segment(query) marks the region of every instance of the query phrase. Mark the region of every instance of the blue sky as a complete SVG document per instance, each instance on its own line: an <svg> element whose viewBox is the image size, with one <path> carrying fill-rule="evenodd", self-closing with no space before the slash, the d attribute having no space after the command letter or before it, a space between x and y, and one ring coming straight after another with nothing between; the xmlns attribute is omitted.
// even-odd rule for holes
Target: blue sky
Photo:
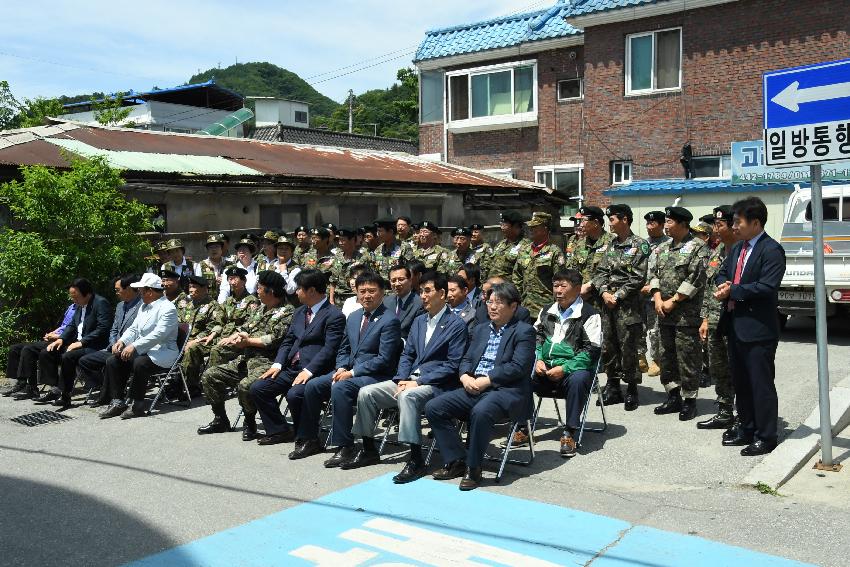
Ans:
<svg viewBox="0 0 850 567"><path fill-rule="evenodd" d="M247 0L243 2L159 0L132 3L100 0L29 0L11 3L4 12L3 40L0 44L0 80L7 80L17 98L151 89L154 85L162 88L182 84L198 71L235 62L269 61L299 74L324 94L340 102L351 87L357 94L371 88L387 87L394 81L396 69L410 64L412 54L426 30L551 6L555 0L430 0L426 2L409 0L330 0L306 2ZM354 68L337 70L359 62L368 65L398 56L397 58L349 75L331 78ZM381 54L398 52L378 60Z"/></svg>

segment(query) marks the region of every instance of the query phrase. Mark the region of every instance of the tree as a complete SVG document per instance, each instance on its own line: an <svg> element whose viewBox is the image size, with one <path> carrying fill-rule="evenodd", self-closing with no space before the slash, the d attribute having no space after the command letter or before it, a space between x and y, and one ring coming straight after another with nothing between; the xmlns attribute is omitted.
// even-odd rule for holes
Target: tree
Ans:
<svg viewBox="0 0 850 567"><path fill-rule="evenodd" d="M0 353L4 354L9 345L22 340L32 340L54 323L67 304L67 284L76 277L86 277L94 283L99 293L111 297L110 278L118 274L142 270L145 256L151 252L149 243L138 234L152 229L153 208L125 198L119 189L124 183L119 172L110 168L101 157L88 161L73 159L70 170L61 171L41 166L22 167L21 179L0 185L0 207L7 210L11 219L7 226L0 227Z"/></svg>
<svg viewBox="0 0 850 567"><path fill-rule="evenodd" d="M57 116L64 113L62 103L57 99L50 99L39 97L32 99L24 99L22 103L14 97L7 81L0 81L0 129L23 128L45 125L47 116Z"/></svg>
<svg viewBox="0 0 850 567"><path fill-rule="evenodd" d="M128 117L132 110L132 107L123 107L123 98L127 93L120 92L113 95L105 97L101 100L97 100L93 98L90 100L94 115L96 121L102 125L107 126L116 126L122 123ZM136 124L132 123L123 124L128 127L132 127Z"/></svg>

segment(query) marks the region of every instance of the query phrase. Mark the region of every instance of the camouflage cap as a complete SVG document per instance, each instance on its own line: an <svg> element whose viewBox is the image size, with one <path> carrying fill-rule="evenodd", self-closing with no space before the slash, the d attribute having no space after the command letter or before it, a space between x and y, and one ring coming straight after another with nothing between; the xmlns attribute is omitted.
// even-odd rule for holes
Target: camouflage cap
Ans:
<svg viewBox="0 0 850 567"><path fill-rule="evenodd" d="M702 221L700 221L696 226L691 227L691 231L695 233L706 235L711 235L713 231L713 225L707 223Z"/></svg>
<svg viewBox="0 0 850 567"><path fill-rule="evenodd" d="M208 235L205 246L209 247L207 246L214 244L219 244L224 245L224 240L223 235L219 233L216 233Z"/></svg>
<svg viewBox="0 0 850 567"><path fill-rule="evenodd" d="M276 247L285 246L287 245L291 247L292 250L294 250L296 245L290 238L285 235L280 235L276 241Z"/></svg>
<svg viewBox="0 0 850 567"><path fill-rule="evenodd" d="M551 225L552 218L550 214L545 212L533 212L531 220L525 222L528 227L543 226L550 227Z"/></svg>
<svg viewBox="0 0 850 567"><path fill-rule="evenodd" d="M160 241L154 246L154 250L157 252L163 252L168 250L168 245L167 241Z"/></svg>
<svg viewBox="0 0 850 567"><path fill-rule="evenodd" d="M185 248L182 243L180 239L171 239L166 242L166 250L181 249L185 251Z"/></svg>
<svg viewBox="0 0 850 567"><path fill-rule="evenodd" d="M249 248L252 254L256 251L256 244L252 239L248 238L241 238L236 245L236 250L238 250L241 246L245 246Z"/></svg>
<svg viewBox="0 0 850 567"><path fill-rule="evenodd" d="M263 235L262 240L267 241L273 242L274 243L278 241L279 235L277 232L270 230L266 230Z"/></svg>

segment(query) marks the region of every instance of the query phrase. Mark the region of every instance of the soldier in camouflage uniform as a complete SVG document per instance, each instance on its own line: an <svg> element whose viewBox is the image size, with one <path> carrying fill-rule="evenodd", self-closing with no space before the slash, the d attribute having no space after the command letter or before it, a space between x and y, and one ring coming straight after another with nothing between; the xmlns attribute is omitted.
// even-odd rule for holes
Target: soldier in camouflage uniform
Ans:
<svg viewBox="0 0 850 567"><path fill-rule="evenodd" d="M607 253L615 236L605 230L605 215L601 208L593 206L583 206L579 211L582 237L575 242L572 248L568 246L567 251L568 258L567 267L578 270L582 275L583 280L582 291L582 298L602 314L606 311L605 307L598 290L592 284L600 264Z"/></svg>
<svg viewBox="0 0 850 567"><path fill-rule="evenodd" d="M584 237L584 231L582 223L582 215L576 212L575 216L569 217L569 220L573 222L574 228L573 234L569 238L565 246L565 256L568 266L571 262L572 256Z"/></svg>
<svg viewBox="0 0 850 567"><path fill-rule="evenodd" d="M294 232L294 236L296 244L295 250L293 254L293 259L295 263L304 268L303 257L312 251L312 247L310 235L311 229L307 226L303 225L297 227Z"/></svg>
<svg viewBox="0 0 850 567"><path fill-rule="evenodd" d="M169 269L163 269L158 273L163 285L164 295L167 299L176 305L179 301L189 301L188 295L180 288L180 279L179 274Z"/></svg>
<svg viewBox="0 0 850 567"><path fill-rule="evenodd" d="M520 292L521 304L528 309L532 320L536 320L541 310L553 302L552 281L553 275L565 266L565 259L561 248L549 241L552 218L549 213L541 212L534 212L531 220L525 222L529 228L532 239L531 243L520 250L511 279Z"/></svg>
<svg viewBox="0 0 850 567"><path fill-rule="evenodd" d="M210 295L206 278L192 274L189 278L189 299L178 301L176 305L179 322L191 325L191 332L181 364L186 381L191 393L195 395L200 393L200 376L204 363L204 358L210 353L212 341L222 333L222 307Z"/></svg>
<svg viewBox="0 0 850 567"><path fill-rule="evenodd" d="M339 228L338 235L339 252L335 254L330 272L329 289L329 300L340 309L346 300L356 295L355 291L350 287L351 267L355 265L364 265L368 267L372 266L371 254L361 252L356 246L356 231L346 228Z"/></svg>
<svg viewBox="0 0 850 567"><path fill-rule="evenodd" d="M409 242L413 237L414 233L412 225L412 219L407 216L399 216L396 220L396 231L397 239L401 242Z"/></svg>
<svg viewBox="0 0 850 567"><path fill-rule="evenodd" d="M362 227L363 237L363 243L360 249L363 254L369 253L372 257L380 243L377 237L377 227L372 223L371 225L366 225Z"/></svg>
<svg viewBox="0 0 850 567"><path fill-rule="evenodd" d="M647 342L649 349L649 359L646 370L649 377L660 375L660 352L658 316L655 311L655 305L650 293L648 281L640 292L647 298L644 304L644 322L647 338L641 345L640 353L642 357L646 358ZM669 241L671 237L664 235L664 228L665 216L663 211L651 211L644 215L648 236L647 240L651 251L648 263L648 275L653 273L657 259L657 252L659 245Z"/></svg>
<svg viewBox="0 0 850 567"><path fill-rule="evenodd" d="M277 259L276 246L279 236L275 231L269 230L262 235L260 251L254 258L258 272L266 270L274 270L277 263Z"/></svg>
<svg viewBox="0 0 850 567"><path fill-rule="evenodd" d="M258 293L262 306L252 312L248 321L220 343L224 347L234 349L238 354L230 361L220 365L208 367L201 377L204 394L212 409L214 418L209 424L198 429L198 434L217 433L231 431L230 423L225 410L225 402L228 389L236 386L240 405L244 411L245 425L243 440L250 440L256 437L256 409L249 395L249 388L273 363L277 351L291 323L293 308L285 302L285 281L279 273L264 270L258 277Z"/></svg>
<svg viewBox="0 0 850 567"><path fill-rule="evenodd" d="M303 269L318 269L326 274L329 274L333 263L333 253L331 250L330 231L324 227L318 227L311 230L311 241L313 246L310 252L303 256L301 265Z"/></svg>
<svg viewBox="0 0 850 567"><path fill-rule="evenodd" d="M493 247L484 240L484 225L479 223L472 223L469 228L471 233L470 242L471 249L478 259L478 265L481 271L481 280L484 281L489 277L486 271L490 263L493 252Z"/></svg>
<svg viewBox="0 0 850 567"><path fill-rule="evenodd" d="M449 255L449 259L446 263L445 268L445 273L449 276L454 275L467 263L475 264L480 267L482 258L473 251L471 247L471 231L465 227L457 227L452 232L454 249Z"/></svg>
<svg viewBox="0 0 850 567"><path fill-rule="evenodd" d="M146 270L147 273L159 274L161 267L169 261L168 252L168 246L167 241L159 241L153 248L155 256L147 258L150 261Z"/></svg>
<svg viewBox="0 0 850 567"><path fill-rule="evenodd" d="M225 272L225 276L232 292L225 300L219 313L221 330L219 336L224 338L229 337L239 328L245 325L252 312L261 306L260 302L256 295L248 293L246 288L247 270L236 266L229 266ZM238 354L236 350L220 345L221 341L211 348L208 364L209 367L216 366L235 358Z"/></svg>
<svg viewBox="0 0 850 567"><path fill-rule="evenodd" d="M501 215L501 231L504 238L495 246L486 266L482 266L482 272L486 272L487 278L482 277L482 281L498 276L506 281L511 281L516 263L520 253L523 249L531 245L531 241L523 236L523 230L524 222L522 216L517 211L504 211Z"/></svg>
<svg viewBox="0 0 850 567"><path fill-rule="evenodd" d="M414 249L413 254L414 258L422 262L425 266L427 270L432 270L441 273L447 273L450 251L437 243L437 239L440 232L438 227L435 223L426 220L421 223L419 231L420 241L420 246Z"/></svg>
<svg viewBox="0 0 850 567"><path fill-rule="evenodd" d="M380 243L375 250L373 257L373 261L376 271L387 281L389 281L389 272L392 267L399 264L403 265L413 259L411 248L402 245L396 238L396 220L385 216L375 222L377 237Z"/></svg>
<svg viewBox="0 0 850 567"><path fill-rule="evenodd" d="M681 207L666 207L665 212L665 230L672 240L659 246L657 262L649 284L659 319L661 354L661 381L668 394L668 399L654 410L658 415L679 412L679 419L684 422L695 417L702 354L698 331L701 320L700 315L705 287L709 251L705 244L691 234L689 224L693 217L689 211Z"/></svg>
<svg viewBox="0 0 850 567"><path fill-rule="evenodd" d="M642 299L640 291L646 279L647 262L650 250L647 242L632 232L633 213L629 205L610 205L606 211L611 233L615 235L596 272L591 283L600 294L603 306L601 314L603 334L602 361L608 381L601 402L608 405L625 402L625 411L635 411L639 404L637 387L642 378L638 366L638 343L643 341L642 324ZM619 381L625 382L628 390L624 401Z"/></svg>
<svg viewBox="0 0 850 567"><path fill-rule="evenodd" d="M208 254L207 258L195 264L195 275L206 278L208 283L209 295L214 298L218 297L221 281L226 268L232 263L223 258L224 248L224 240L222 234L210 234L207 239L206 246Z"/></svg>
<svg viewBox="0 0 850 567"><path fill-rule="evenodd" d="M717 326L724 307L724 302L713 297L717 287L715 279L730 249L738 239L732 229L733 217L732 207L724 204L714 209L714 232L720 241L709 258L708 265L706 270L707 280L701 311L702 322L699 329L699 334L708 352L710 376L715 385L718 408L717 414L706 420L696 423L699 429L730 429L734 422L733 408L734 398L734 388L728 365L727 336L717 333Z"/></svg>
<svg viewBox="0 0 850 567"><path fill-rule="evenodd" d="M283 276L286 282L287 302L294 307L301 306L296 294L297 284L295 278L301 272L301 267L297 265L293 259L294 251L296 247L295 243L286 236L282 234L278 239L276 247L278 261L273 270Z"/></svg>

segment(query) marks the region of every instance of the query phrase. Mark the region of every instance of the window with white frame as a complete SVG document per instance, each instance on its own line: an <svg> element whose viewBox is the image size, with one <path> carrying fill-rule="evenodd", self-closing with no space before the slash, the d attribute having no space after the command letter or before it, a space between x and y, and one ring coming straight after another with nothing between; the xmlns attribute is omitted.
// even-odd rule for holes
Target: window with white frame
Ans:
<svg viewBox="0 0 850 567"><path fill-rule="evenodd" d="M443 119L444 91L444 84L445 76L443 72L439 71L422 71L420 74L419 86L420 84L420 123L441 122Z"/></svg>
<svg viewBox="0 0 850 567"><path fill-rule="evenodd" d="M719 156L706 156L692 157L691 164L694 179L724 179L731 178L731 156L727 155Z"/></svg>
<svg viewBox="0 0 850 567"><path fill-rule="evenodd" d="M536 182L545 185L554 191L557 196L574 201L577 206L582 197L582 181L583 165L577 163L576 165L534 166Z"/></svg>
<svg viewBox="0 0 850 567"><path fill-rule="evenodd" d="M583 81L580 77L575 79L571 79L559 80L557 83L557 95L558 101L574 100L583 98Z"/></svg>
<svg viewBox="0 0 850 567"><path fill-rule="evenodd" d="M495 125L532 119L536 120L537 96L537 67L535 61L524 61L453 72L449 74L449 121L461 126L458 121L468 121L478 125Z"/></svg>
<svg viewBox="0 0 850 567"><path fill-rule="evenodd" d="M681 67L682 55L681 28L669 29L646 33L628 35L626 39L626 61L625 88L626 94L640 94L661 91L676 90L681 88Z"/></svg>
<svg viewBox="0 0 850 567"><path fill-rule="evenodd" d="M632 179L632 161L613 161L611 164L611 181L613 185L621 185L630 183Z"/></svg>

